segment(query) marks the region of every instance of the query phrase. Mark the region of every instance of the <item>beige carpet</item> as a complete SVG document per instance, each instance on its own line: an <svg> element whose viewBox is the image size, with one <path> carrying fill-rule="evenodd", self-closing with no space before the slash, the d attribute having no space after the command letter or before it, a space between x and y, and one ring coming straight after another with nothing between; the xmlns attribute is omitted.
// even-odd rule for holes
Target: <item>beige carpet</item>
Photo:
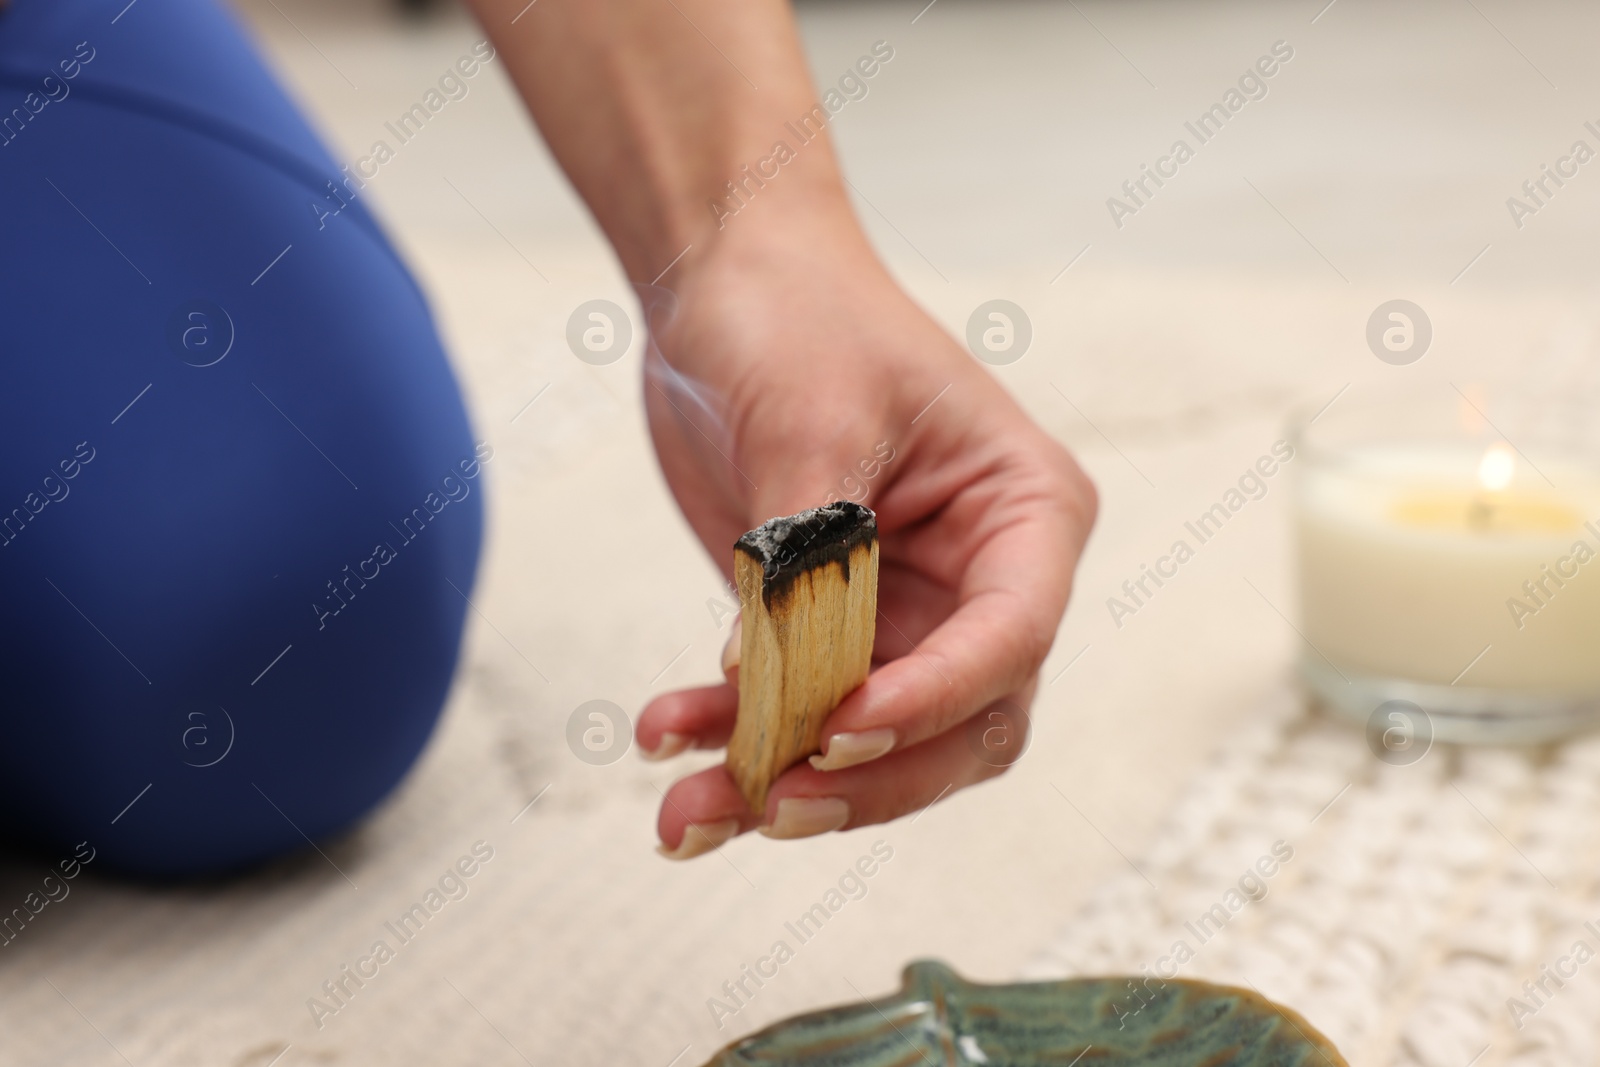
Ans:
<svg viewBox="0 0 1600 1067"><path fill-rule="evenodd" d="M672 505L647 450L638 395L638 352L602 369L578 363L563 345L565 316L583 299L632 296L493 68L375 181L370 194L429 290L494 459L488 551L461 673L439 735L401 792L355 836L230 885L155 892L86 876L0 957L0 1064L185 1065L460 1063L700 1064L730 1038L789 1013L890 989L908 959L938 955L975 978L1011 978L1098 885L1138 854L1194 767L1287 683L1296 648L1282 485L1225 530L1138 616L1116 629L1104 601L1278 437L1291 406L1324 402L1348 382L1526 380L1558 392L1573 364L1593 359L1597 177L1584 172L1519 232L1503 202L1580 135L1597 76L1586 51L1600 16L1575 4L1334 4L1005 4L939 2L913 22L923 2L802 7L817 76L829 82L876 39L892 41L897 56L836 126L866 226L906 285L957 334L978 302L1002 295L1029 311L1036 339L1024 359L995 371L1040 422L1074 448L1101 488L1104 509L1040 695L1033 746L1013 774L899 824L795 844L746 839L689 865L669 865L651 851L657 794L677 772L635 759L589 767L568 753L562 731L579 702L605 697L634 713L653 692L713 678L723 634L706 602L720 597L719 579ZM340 155L352 158L477 36L462 18L398 25L365 8L260 0L245 13ZM1280 38L1297 50L1270 87L1120 231L1104 203ZM720 1028L707 1004L880 839L894 851L868 886ZM454 900L319 1027L307 1005L480 840L494 852ZM1397 295L1422 303L1435 323L1434 351L1410 369L1380 365L1361 340L1368 313ZM655 532L652 565L625 588L603 577L643 526ZM547 523L545 500L576 499L593 518L582 530ZM0 891L21 898L37 875L14 861L0 873Z"/></svg>

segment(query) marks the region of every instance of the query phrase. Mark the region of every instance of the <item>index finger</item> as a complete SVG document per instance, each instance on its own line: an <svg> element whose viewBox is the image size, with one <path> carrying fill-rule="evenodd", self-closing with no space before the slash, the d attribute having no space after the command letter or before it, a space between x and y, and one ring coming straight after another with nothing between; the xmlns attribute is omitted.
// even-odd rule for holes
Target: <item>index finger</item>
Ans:
<svg viewBox="0 0 1600 1067"><path fill-rule="evenodd" d="M1037 672L1051 646L1070 590L1073 567L1088 530L1063 495L1014 499L995 506L1008 513L975 550L961 579L956 610L907 654L879 668L832 713L825 728L825 755L811 759L819 770L835 770L877 758L941 734L1008 694L1024 688ZM896 629L894 620L881 614L880 619Z"/></svg>

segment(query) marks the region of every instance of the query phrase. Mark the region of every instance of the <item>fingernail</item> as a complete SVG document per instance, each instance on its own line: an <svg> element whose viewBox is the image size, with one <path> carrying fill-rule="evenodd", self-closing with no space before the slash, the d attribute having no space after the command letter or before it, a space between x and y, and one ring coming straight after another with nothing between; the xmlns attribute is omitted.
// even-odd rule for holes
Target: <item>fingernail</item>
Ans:
<svg viewBox="0 0 1600 1067"><path fill-rule="evenodd" d="M735 835L739 828L739 819L731 819L709 824L692 824L686 827L679 845L673 849L666 848L664 844L658 844L657 851L666 858L673 860L687 860L715 850Z"/></svg>
<svg viewBox="0 0 1600 1067"><path fill-rule="evenodd" d="M830 737L826 755L813 755L809 761L815 769L826 771L838 770L874 760L889 752L895 745L895 731L891 728L880 728L854 733L838 733Z"/></svg>
<svg viewBox="0 0 1600 1067"><path fill-rule="evenodd" d="M692 740L691 736L668 732L663 734L657 747L652 750L640 749L641 756L647 761L656 762L665 760L676 756L690 747Z"/></svg>
<svg viewBox="0 0 1600 1067"><path fill-rule="evenodd" d="M759 827L760 832L769 838L780 839L803 838L837 830L849 820L851 814L848 802L840 798L785 798L778 802L776 816L770 825Z"/></svg>

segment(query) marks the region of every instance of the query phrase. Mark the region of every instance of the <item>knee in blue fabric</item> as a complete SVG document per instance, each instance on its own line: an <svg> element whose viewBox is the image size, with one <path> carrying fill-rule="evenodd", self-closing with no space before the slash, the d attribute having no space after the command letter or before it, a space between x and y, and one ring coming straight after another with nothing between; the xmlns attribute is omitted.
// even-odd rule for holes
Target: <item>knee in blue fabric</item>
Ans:
<svg viewBox="0 0 1600 1067"><path fill-rule="evenodd" d="M279 94L229 20L201 0L144 0L111 25L117 4L24 2L0 20L0 94L16 95L92 30L100 34L68 97L39 112L0 152L0 292L4 292L5 386L0 401L0 834L68 854L86 839L105 866L162 877L216 871L259 862L351 825L394 787L427 741L449 688L481 539L483 467L493 452L476 442L420 292L361 206L321 221L313 209L337 170ZM195 66L215 84L209 98L195 96Z"/></svg>

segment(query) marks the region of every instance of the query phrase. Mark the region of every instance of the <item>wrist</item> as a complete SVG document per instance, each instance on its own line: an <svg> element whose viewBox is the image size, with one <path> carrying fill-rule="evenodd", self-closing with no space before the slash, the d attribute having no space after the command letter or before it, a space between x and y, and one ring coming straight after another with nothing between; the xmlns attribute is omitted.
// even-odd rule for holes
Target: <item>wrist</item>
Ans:
<svg viewBox="0 0 1600 1067"><path fill-rule="evenodd" d="M758 152L747 149L743 160L736 148L659 195L658 207L628 232L610 235L629 278L681 291L700 276L736 269L760 269L764 263L787 257L865 250L867 246L828 145L819 138L798 153L781 147L797 140L785 131L785 138ZM742 138L746 146L756 143L755 138Z"/></svg>
<svg viewBox="0 0 1600 1067"><path fill-rule="evenodd" d="M754 286L788 286L793 293L816 291L817 279L802 277L809 272L878 271L879 264L840 183L806 180L780 187L787 174L748 195L736 213L717 216L709 203L702 203L696 232L674 252L693 244L676 267L658 283L685 296L702 295L713 285L739 291Z"/></svg>

